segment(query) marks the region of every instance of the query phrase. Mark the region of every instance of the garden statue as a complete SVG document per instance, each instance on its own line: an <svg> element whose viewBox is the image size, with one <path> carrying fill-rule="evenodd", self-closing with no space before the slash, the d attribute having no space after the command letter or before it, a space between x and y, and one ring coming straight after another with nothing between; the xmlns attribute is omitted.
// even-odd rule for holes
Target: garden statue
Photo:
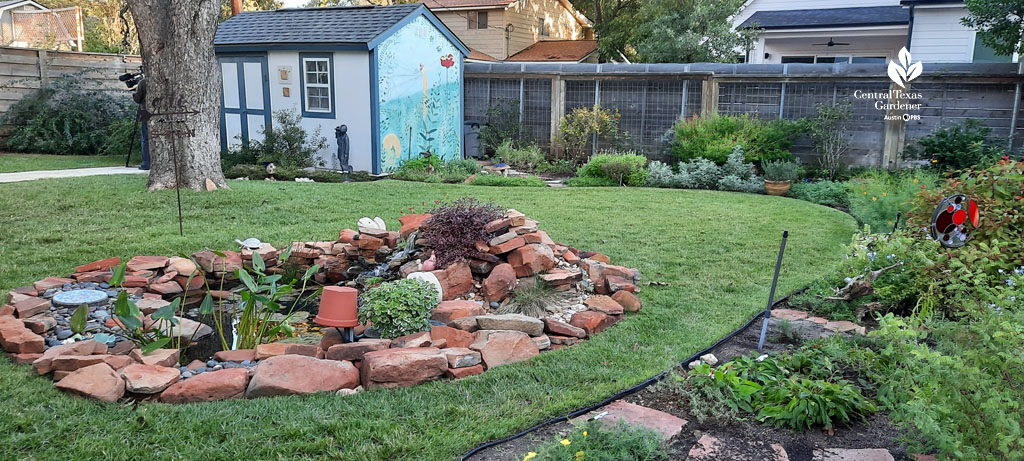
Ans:
<svg viewBox="0 0 1024 461"><path fill-rule="evenodd" d="M262 243L259 239L255 238L248 238L243 241L238 239L234 241L239 244L242 249L254 250L258 250L262 247Z"/></svg>
<svg viewBox="0 0 1024 461"><path fill-rule="evenodd" d="M347 132L347 125L341 125L335 128L335 132L338 149L337 156L339 161L340 169L347 174L352 171L352 167L349 163L349 151L350 147L349 138Z"/></svg>
<svg viewBox="0 0 1024 461"><path fill-rule="evenodd" d="M368 217L363 217L358 220L357 225L358 228L361 233L373 233L381 231L386 231L387 229L386 223L379 216L372 219Z"/></svg>

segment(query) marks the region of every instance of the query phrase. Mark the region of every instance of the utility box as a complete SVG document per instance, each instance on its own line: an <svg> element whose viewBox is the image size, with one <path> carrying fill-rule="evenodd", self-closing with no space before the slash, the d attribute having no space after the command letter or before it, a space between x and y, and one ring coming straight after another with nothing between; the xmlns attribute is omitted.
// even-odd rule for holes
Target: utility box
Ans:
<svg viewBox="0 0 1024 461"><path fill-rule="evenodd" d="M464 140L463 144L465 149L465 157L483 158L484 154L483 150L480 145L479 139L479 135L481 128L481 122L473 120L464 121Z"/></svg>

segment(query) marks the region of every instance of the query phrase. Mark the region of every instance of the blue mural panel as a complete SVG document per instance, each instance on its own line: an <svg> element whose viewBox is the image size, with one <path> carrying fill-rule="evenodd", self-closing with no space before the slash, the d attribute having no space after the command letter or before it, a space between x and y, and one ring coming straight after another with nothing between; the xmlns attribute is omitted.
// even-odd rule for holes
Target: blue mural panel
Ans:
<svg viewBox="0 0 1024 461"><path fill-rule="evenodd" d="M460 51L425 17L419 16L400 29L378 46L378 68L380 164L380 172L392 172L404 161L428 152L445 160L461 158L461 101L462 63Z"/></svg>

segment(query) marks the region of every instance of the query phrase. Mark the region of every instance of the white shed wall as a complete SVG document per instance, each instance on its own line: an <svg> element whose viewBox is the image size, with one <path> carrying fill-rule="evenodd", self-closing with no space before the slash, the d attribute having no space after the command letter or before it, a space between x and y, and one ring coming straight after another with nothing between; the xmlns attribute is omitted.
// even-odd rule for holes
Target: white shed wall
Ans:
<svg viewBox="0 0 1024 461"><path fill-rule="evenodd" d="M347 125L350 144L350 163L356 171L372 171L371 109L370 96L369 53L364 51L338 51L333 53L334 70L333 74L335 119L319 118L302 118L301 125L310 134L319 127L321 135L327 138L328 148L320 153L320 157L328 168L338 168L337 147L334 131L338 125ZM268 69L270 77L270 98L273 111L293 110L301 114L300 62L298 51L273 51L268 53ZM289 68L288 80L282 81L280 72L281 68ZM284 88L289 88L289 96L284 96Z"/></svg>

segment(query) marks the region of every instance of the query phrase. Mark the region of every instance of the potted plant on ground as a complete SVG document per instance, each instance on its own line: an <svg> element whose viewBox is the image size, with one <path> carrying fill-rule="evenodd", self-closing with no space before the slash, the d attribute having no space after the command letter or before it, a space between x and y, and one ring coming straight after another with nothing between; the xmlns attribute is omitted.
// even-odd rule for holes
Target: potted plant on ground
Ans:
<svg viewBox="0 0 1024 461"><path fill-rule="evenodd" d="M766 194L780 196L786 195L791 186L792 181L796 180L798 176L798 167L797 163L790 161L780 160L778 161L769 161L762 163L762 168L764 172Z"/></svg>

